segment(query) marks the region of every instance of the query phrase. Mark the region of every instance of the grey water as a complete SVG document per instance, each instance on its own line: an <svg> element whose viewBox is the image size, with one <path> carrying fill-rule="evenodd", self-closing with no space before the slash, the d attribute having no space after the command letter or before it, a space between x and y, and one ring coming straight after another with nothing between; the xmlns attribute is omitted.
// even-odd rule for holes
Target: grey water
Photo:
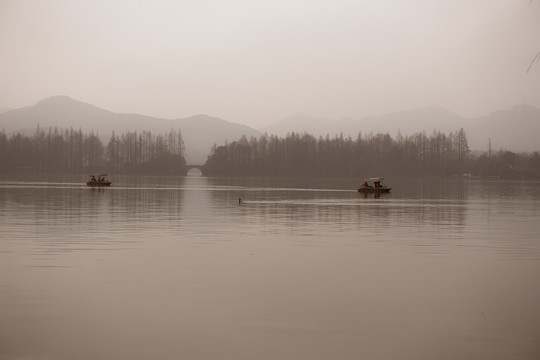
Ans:
<svg viewBox="0 0 540 360"><path fill-rule="evenodd" d="M39 176L27 177L3 175L0 179L0 359L379 359L540 359L540 182L457 179L385 179L394 188L389 195L361 195L355 190L360 179L153 177L113 177L110 189L87 188L84 177Z"/></svg>

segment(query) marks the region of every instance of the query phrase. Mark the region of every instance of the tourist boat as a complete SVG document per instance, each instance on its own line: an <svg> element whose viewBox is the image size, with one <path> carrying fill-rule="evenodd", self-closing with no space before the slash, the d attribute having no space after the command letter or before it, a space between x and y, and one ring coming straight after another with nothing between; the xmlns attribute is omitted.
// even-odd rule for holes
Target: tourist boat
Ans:
<svg viewBox="0 0 540 360"><path fill-rule="evenodd" d="M384 178L382 177L378 177L374 178L371 178L365 179L358 189L358 192L367 193L386 193L390 192L391 188L383 184Z"/></svg>
<svg viewBox="0 0 540 360"><path fill-rule="evenodd" d="M89 176L89 180L87 182L87 186L98 187L110 186L112 182L107 179L108 174L97 174L95 175L91 175Z"/></svg>

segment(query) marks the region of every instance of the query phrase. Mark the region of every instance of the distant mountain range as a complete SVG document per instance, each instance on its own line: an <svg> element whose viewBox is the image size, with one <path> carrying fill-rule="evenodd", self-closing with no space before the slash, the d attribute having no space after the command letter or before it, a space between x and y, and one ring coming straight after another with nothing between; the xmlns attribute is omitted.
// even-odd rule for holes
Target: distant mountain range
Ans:
<svg viewBox="0 0 540 360"><path fill-rule="evenodd" d="M85 131L95 131L105 139L113 132L139 131L148 130L157 133L166 132L173 128L181 131L186 147L186 158L189 163L200 164L204 163L214 144L220 145L237 140L243 135L259 137L263 132L284 136L289 132L309 133L316 136L335 135L341 134L356 138L360 132L364 134L384 132L394 137L399 132L403 135L410 135L424 130L428 135L436 129L446 133L464 128L466 132L471 150L486 150L490 138L493 150L502 148L517 152L526 151L540 151L540 109L527 105L518 105L508 110L498 111L479 118L464 118L439 106L432 106L424 108L356 119L348 118L337 120L318 118L303 114L295 114L263 129L256 130L247 126L202 114L186 118L170 120L141 115L116 113L64 96L54 96L27 107L0 112L0 127L11 133L17 131L32 133L38 124L43 128L54 127L66 129L71 127Z"/></svg>
<svg viewBox="0 0 540 360"><path fill-rule="evenodd" d="M394 137L399 132L403 135L410 135L424 130L429 136L433 131L439 130L447 134L462 128L466 131L469 142L469 147L473 150L487 150L490 138L493 149L506 149L517 152L526 151L540 151L540 109L527 105L518 105L508 110L498 111L482 117L474 118L465 118L439 106L433 106L407 111L396 112L380 116L374 116L357 119L346 118L339 120L313 117L305 114L295 114L261 130L279 135L285 135L289 132L307 132L317 136L329 134L331 136L342 134L356 138L360 132L364 135L371 133L388 133Z"/></svg>
<svg viewBox="0 0 540 360"><path fill-rule="evenodd" d="M81 129L86 132L95 131L103 138L108 138L114 130L117 134L129 131L138 131L149 130L156 134L163 133L173 129L180 129L186 148L186 161L193 164L204 164L214 144L222 145L227 141L231 142L238 139L243 135L250 136L259 136L260 132L244 125L232 123L221 119L202 114L182 119L169 120L134 114L124 114L111 112L86 103L81 102L66 96L53 96L38 102L34 105L22 108L10 110L0 114L0 127L9 132L19 131L27 133L35 131L37 125L43 128L54 127L65 129L72 127L77 130Z"/></svg>

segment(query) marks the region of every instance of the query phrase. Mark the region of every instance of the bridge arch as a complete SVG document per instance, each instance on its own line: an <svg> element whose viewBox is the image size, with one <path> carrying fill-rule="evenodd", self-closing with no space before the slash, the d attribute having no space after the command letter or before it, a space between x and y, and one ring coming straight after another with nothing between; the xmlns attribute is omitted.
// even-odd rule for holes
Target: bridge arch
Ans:
<svg viewBox="0 0 540 360"><path fill-rule="evenodd" d="M200 172L202 176L204 176L203 167L203 165L185 165L184 170L184 176L187 176L189 171L193 169L198 169Z"/></svg>

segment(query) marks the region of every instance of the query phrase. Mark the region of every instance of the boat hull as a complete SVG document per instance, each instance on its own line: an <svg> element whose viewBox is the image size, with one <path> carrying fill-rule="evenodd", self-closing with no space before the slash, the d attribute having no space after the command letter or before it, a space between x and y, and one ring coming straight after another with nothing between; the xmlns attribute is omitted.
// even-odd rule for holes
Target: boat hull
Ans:
<svg viewBox="0 0 540 360"><path fill-rule="evenodd" d="M107 187L111 185L111 182L109 181L88 181L87 184L87 186L96 187Z"/></svg>
<svg viewBox="0 0 540 360"><path fill-rule="evenodd" d="M388 193L392 190L390 189L392 188L388 187L375 188L371 187L359 187L358 190L358 192L365 193Z"/></svg>

